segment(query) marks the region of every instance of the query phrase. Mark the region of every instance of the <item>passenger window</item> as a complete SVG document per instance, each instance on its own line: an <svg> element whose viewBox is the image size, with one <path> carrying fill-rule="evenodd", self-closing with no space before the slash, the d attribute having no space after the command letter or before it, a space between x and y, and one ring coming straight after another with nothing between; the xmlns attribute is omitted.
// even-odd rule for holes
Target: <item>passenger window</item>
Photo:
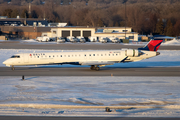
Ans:
<svg viewBox="0 0 180 120"><path fill-rule="evenodd" d="M92 55L95 56L95 54Z"/></svg>
<svg viewBox="0 0 180 120"><path fill-rule="evenodd" d="M110 57L110 54L109 55Z"/></svg>
<svg viewBox="0 0 180 120"><path fill-rule="evenodd" d="M86 56L86 55L87 54L83 55Z"/></svg>
<svg viewBox="0 0 180 120"><path fill-rule="evenodd" d="M103 54L100 55L103 56Z"/></svg>
<svg viewBox="0 0 180 120"><path fill-rule="evenodd" d="M66 57L66 55L63 56Z"/></svg>
<svg viewBox="0 0 180 120"><path fill-rule="evenodd" d="M62 55L61 56L62 58Z"/></svg>
<svg viewBox="0 0 180 120"><path fill-rule="evenodd" d="M70 57L70 55L67 56Z"/></svg>
<svg viewBox="0 0 180 120"><path fill-rule="evenodd" d="M91 56L91 54L88 55Z"/></svg>

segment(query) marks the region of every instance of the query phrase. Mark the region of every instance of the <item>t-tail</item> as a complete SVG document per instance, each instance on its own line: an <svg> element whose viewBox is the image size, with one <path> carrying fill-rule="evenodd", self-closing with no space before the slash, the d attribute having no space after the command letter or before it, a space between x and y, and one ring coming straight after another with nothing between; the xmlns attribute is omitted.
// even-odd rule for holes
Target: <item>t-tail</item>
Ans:
<svg viewBox="0 0 180 120"><path fill-rule="evenodd" d="M142 50L151 51L157 51L158 50L160 46L163 41L164 40L153 40L149 41L143 48L138 48L138 50Z"/></svg>

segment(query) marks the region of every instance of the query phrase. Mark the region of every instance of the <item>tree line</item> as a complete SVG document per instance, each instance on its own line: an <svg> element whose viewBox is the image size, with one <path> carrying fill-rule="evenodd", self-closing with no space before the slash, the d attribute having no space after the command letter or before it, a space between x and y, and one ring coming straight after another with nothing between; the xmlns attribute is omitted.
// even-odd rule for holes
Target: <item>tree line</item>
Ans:
<svg viewBox="0 0 180 120"><path fill-rule="evenodd" d="M10 4L6 2L1 2L3 0L0 0L0 15L3 16L8 16L8 18L16 18L17 15L23 18L33 18L46 19L50 22L67 22L69 26L82 26L105 27L103 26L110 27L124 27L125 25L128 27L132 27L133 31L142 34L156 34L172 36L180 36L180 0L121 0L43 0L15 0L16 2L20 1L19 5L15 4ZM31 3L31 11L29 14L29 3ZM23 1L25 3L22 5L21 5ZM125 12L125 7L126 9L126 15ZM13 2L13 0L10 1Z"/></svg>

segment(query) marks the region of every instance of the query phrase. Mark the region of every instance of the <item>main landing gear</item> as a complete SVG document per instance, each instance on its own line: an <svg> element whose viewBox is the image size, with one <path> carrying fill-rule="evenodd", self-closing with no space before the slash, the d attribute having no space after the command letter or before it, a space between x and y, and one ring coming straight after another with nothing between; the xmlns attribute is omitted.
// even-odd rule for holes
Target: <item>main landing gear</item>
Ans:
<svg viewBox="0 0 180 120"><path fill-rule="evenodd" d="M99 71L100 67L99 69L98 65L91 65L90 69L93 70Z"/></svg>

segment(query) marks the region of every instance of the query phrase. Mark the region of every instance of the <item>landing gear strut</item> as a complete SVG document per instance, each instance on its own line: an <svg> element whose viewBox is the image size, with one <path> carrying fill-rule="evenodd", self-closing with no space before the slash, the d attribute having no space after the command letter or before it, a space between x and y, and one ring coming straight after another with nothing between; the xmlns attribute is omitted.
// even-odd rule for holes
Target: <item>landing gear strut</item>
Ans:
<svg viewBox="0 0 180 120"><path fill-rule="evenodd" d="M99 71L100 67L99 69L98 65L93 66L95 65L91 65L90 69L93 70Z"/></svg>
<svg viewBox="0 0 180 120"><path fill-rule="evenodd" d="M11 70L14 71L15 69L13 65L12 64Z"/></svg>
<svg viewBox="0 0 180 120"><path fill-rule="evenodd" d="M93 70L95 69L95 66L93 65L91 65L90 69Z"/></svg>

